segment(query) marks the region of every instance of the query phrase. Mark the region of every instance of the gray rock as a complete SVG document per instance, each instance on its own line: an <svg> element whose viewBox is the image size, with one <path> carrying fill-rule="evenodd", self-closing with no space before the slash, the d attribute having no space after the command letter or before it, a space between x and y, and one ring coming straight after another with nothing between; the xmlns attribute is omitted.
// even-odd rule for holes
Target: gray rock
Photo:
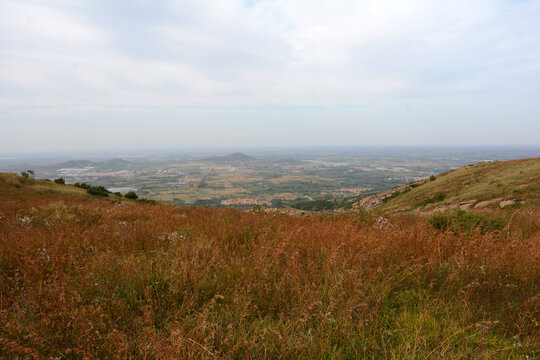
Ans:
<svg viewBox="0 0 540 360"><path fill-rule="evenodd" d="M503 208L514 205L516 202L516 201L511 199L509 200L505 200L500 202L499 205L502 209Z"/></svg>
<svg viewBox="0 0 540 360"><path fill-rule="evenodd" d="M482 201L478 203L474 206L474 209L479 209L487 207L493 204L502 200L502 199L498 198L500 199L494 199L490 200Z"/></svg>
<svg viewBox="0 0 540 360"><path fill-rule="evenodd" d="M466 201L459 203L459 208L462 210L470 209L476 202L476 200L470 200Z"/></svg>

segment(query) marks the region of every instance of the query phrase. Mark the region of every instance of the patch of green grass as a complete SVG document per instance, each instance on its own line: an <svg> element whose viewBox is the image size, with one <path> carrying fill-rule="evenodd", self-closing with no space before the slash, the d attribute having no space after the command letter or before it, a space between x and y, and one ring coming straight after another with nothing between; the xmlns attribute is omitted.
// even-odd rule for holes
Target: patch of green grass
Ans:
<svg viewBox="0 0 540 360"><path fill-rule="evenodd" d="M438 192L434 194L433 197L427 198L422 201L419 204L418 202L418 206L425 206L429 204L433 204L434 203L439 202L445 199L446 195L444 192Z"/></svg>
<svg viewBox="0 0 540 360"><path fill-rule="evenodd" d="M453 215L448 215L438 214L433 216L430 220L430 224L436 229L442 231L451 228L456 232L470 232L478 228L484 233L487 232L500 231L504 229L508 222L504 217L498 216L488 216L469 211L459 210Z"/></svg>
<svg viewBox="0 0 540 360"><path fill-rule="evenodd" d="M435 229L443 231L447 229L451 224L451 220L448 216L442 215L435 215L430 219L430 223Z"/></svg>

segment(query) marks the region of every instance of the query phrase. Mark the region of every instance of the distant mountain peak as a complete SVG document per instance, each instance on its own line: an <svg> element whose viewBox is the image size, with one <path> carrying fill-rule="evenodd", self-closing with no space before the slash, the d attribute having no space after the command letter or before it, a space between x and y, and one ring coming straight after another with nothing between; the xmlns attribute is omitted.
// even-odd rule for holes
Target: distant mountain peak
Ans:
<svg viewBox="0 0 540 360"><path fill-rule="evenodd" d="M87 160L71 160L55 165L59 168L81 168L95 166L96 164L95 162Z"/></svg>
<svg viewBox="0 0 540 360"><path fill-rule="evenodd" d="M113 169L114 168L121 168L125 167L131 163L126 160L119 158L115 158L113 159L97 162L92 161L88 160L72 160L61 163L56 165L56 167L61 168L83 168L88 167Z"/></svg>
<svg viewBox="0 0 540 360"><path fill-rule="evenodd" d="M121 158L115 158L113 159L112 159L100 162L99 164L108 164L125 165L130 163L130 162Z"/></svg>
<svg viewBox="0 0 540 360"><path fill-rule="evenodd" d="M254 160L255 158L252 157L245 154L241 152L236 152L225 156L225 158L234 159L250 160Z"/></svg>
<svg viewBox="0 0 540 360"><path fill-rule="evenodd" d="M255 158L247 155L241 152L236 152L223 156L218 156L206 159L204 160L213 161L252 161L257 159Z"/></svg>

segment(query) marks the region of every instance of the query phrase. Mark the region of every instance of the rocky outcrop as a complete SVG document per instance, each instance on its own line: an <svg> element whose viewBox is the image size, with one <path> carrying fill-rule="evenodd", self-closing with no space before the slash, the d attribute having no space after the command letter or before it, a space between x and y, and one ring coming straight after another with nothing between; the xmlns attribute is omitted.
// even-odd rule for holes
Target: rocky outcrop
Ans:
<svg viewBox="0 0 540 360"><path fill-rule="evenodd" d="M473 200L464 201L459 203L458 205L459 209L464 210L470 209L470 208L478 201L473 199Z"/></svg>
<svg viewBox="0 0 540 360"><path fill-rule="evenodd" d="M499 203L500 208L503 208L514 205L516 202L517 201L510 199L512 200L504 200Z"/></svg>
<svg viewBox="0 0 540 360"><path fill-rule="evenodd" d="M425 179L421 180L390 189L383 192L367 196L361 199L352 205L355 207L359 207L363 208L367 210L371 210L381 205L385 199L390 197L397 193L401 193L403 192L419 186L429 181L429 177Z"/></svg>
<svg viewBox="0 0 540 360"><path fill-rule="evenodd" d="M494 199L482 201L477 203L474 207L474 209L480 209L485 208L502 200L501 198L496 198L498 199Z"/></svg>

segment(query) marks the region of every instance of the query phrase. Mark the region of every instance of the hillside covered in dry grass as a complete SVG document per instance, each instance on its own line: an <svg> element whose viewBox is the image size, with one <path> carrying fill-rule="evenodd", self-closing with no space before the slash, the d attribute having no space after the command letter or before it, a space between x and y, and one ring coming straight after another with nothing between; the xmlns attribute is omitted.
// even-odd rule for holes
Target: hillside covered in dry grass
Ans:
<svg viewBox="0 0 540 360"><path fill-rule="evenodd" d="M361 199L356 205L366 208L375 209L384 212L388 211L399 212L413 211L420 212L438 212L455 209L474 209L478 210L487 208L494 209L508 206L531 205L538 207L540 203L540 158L530 158L510 161L496 161L484 162L463 167L447 172L419 182L409 184Z"/></svg>
<svg viewBox="0 0 540 360"><path fill-rule="evenodd" d="M533 202L491 211L464 211L439 217L413 214L375 215L361 211L303 217L261 212L243 212L231 209L182 208L160 204L149 204L113 197L95 197L76 187L0 174L0 358L71 359L311 359L315 358L356 359L456 359L471 358L520 359L538 357L540 309L540 211ZM532 196L535 188L524 187L512 196ZM431 183L437 193L436 184L449 173Z"/></svg>

